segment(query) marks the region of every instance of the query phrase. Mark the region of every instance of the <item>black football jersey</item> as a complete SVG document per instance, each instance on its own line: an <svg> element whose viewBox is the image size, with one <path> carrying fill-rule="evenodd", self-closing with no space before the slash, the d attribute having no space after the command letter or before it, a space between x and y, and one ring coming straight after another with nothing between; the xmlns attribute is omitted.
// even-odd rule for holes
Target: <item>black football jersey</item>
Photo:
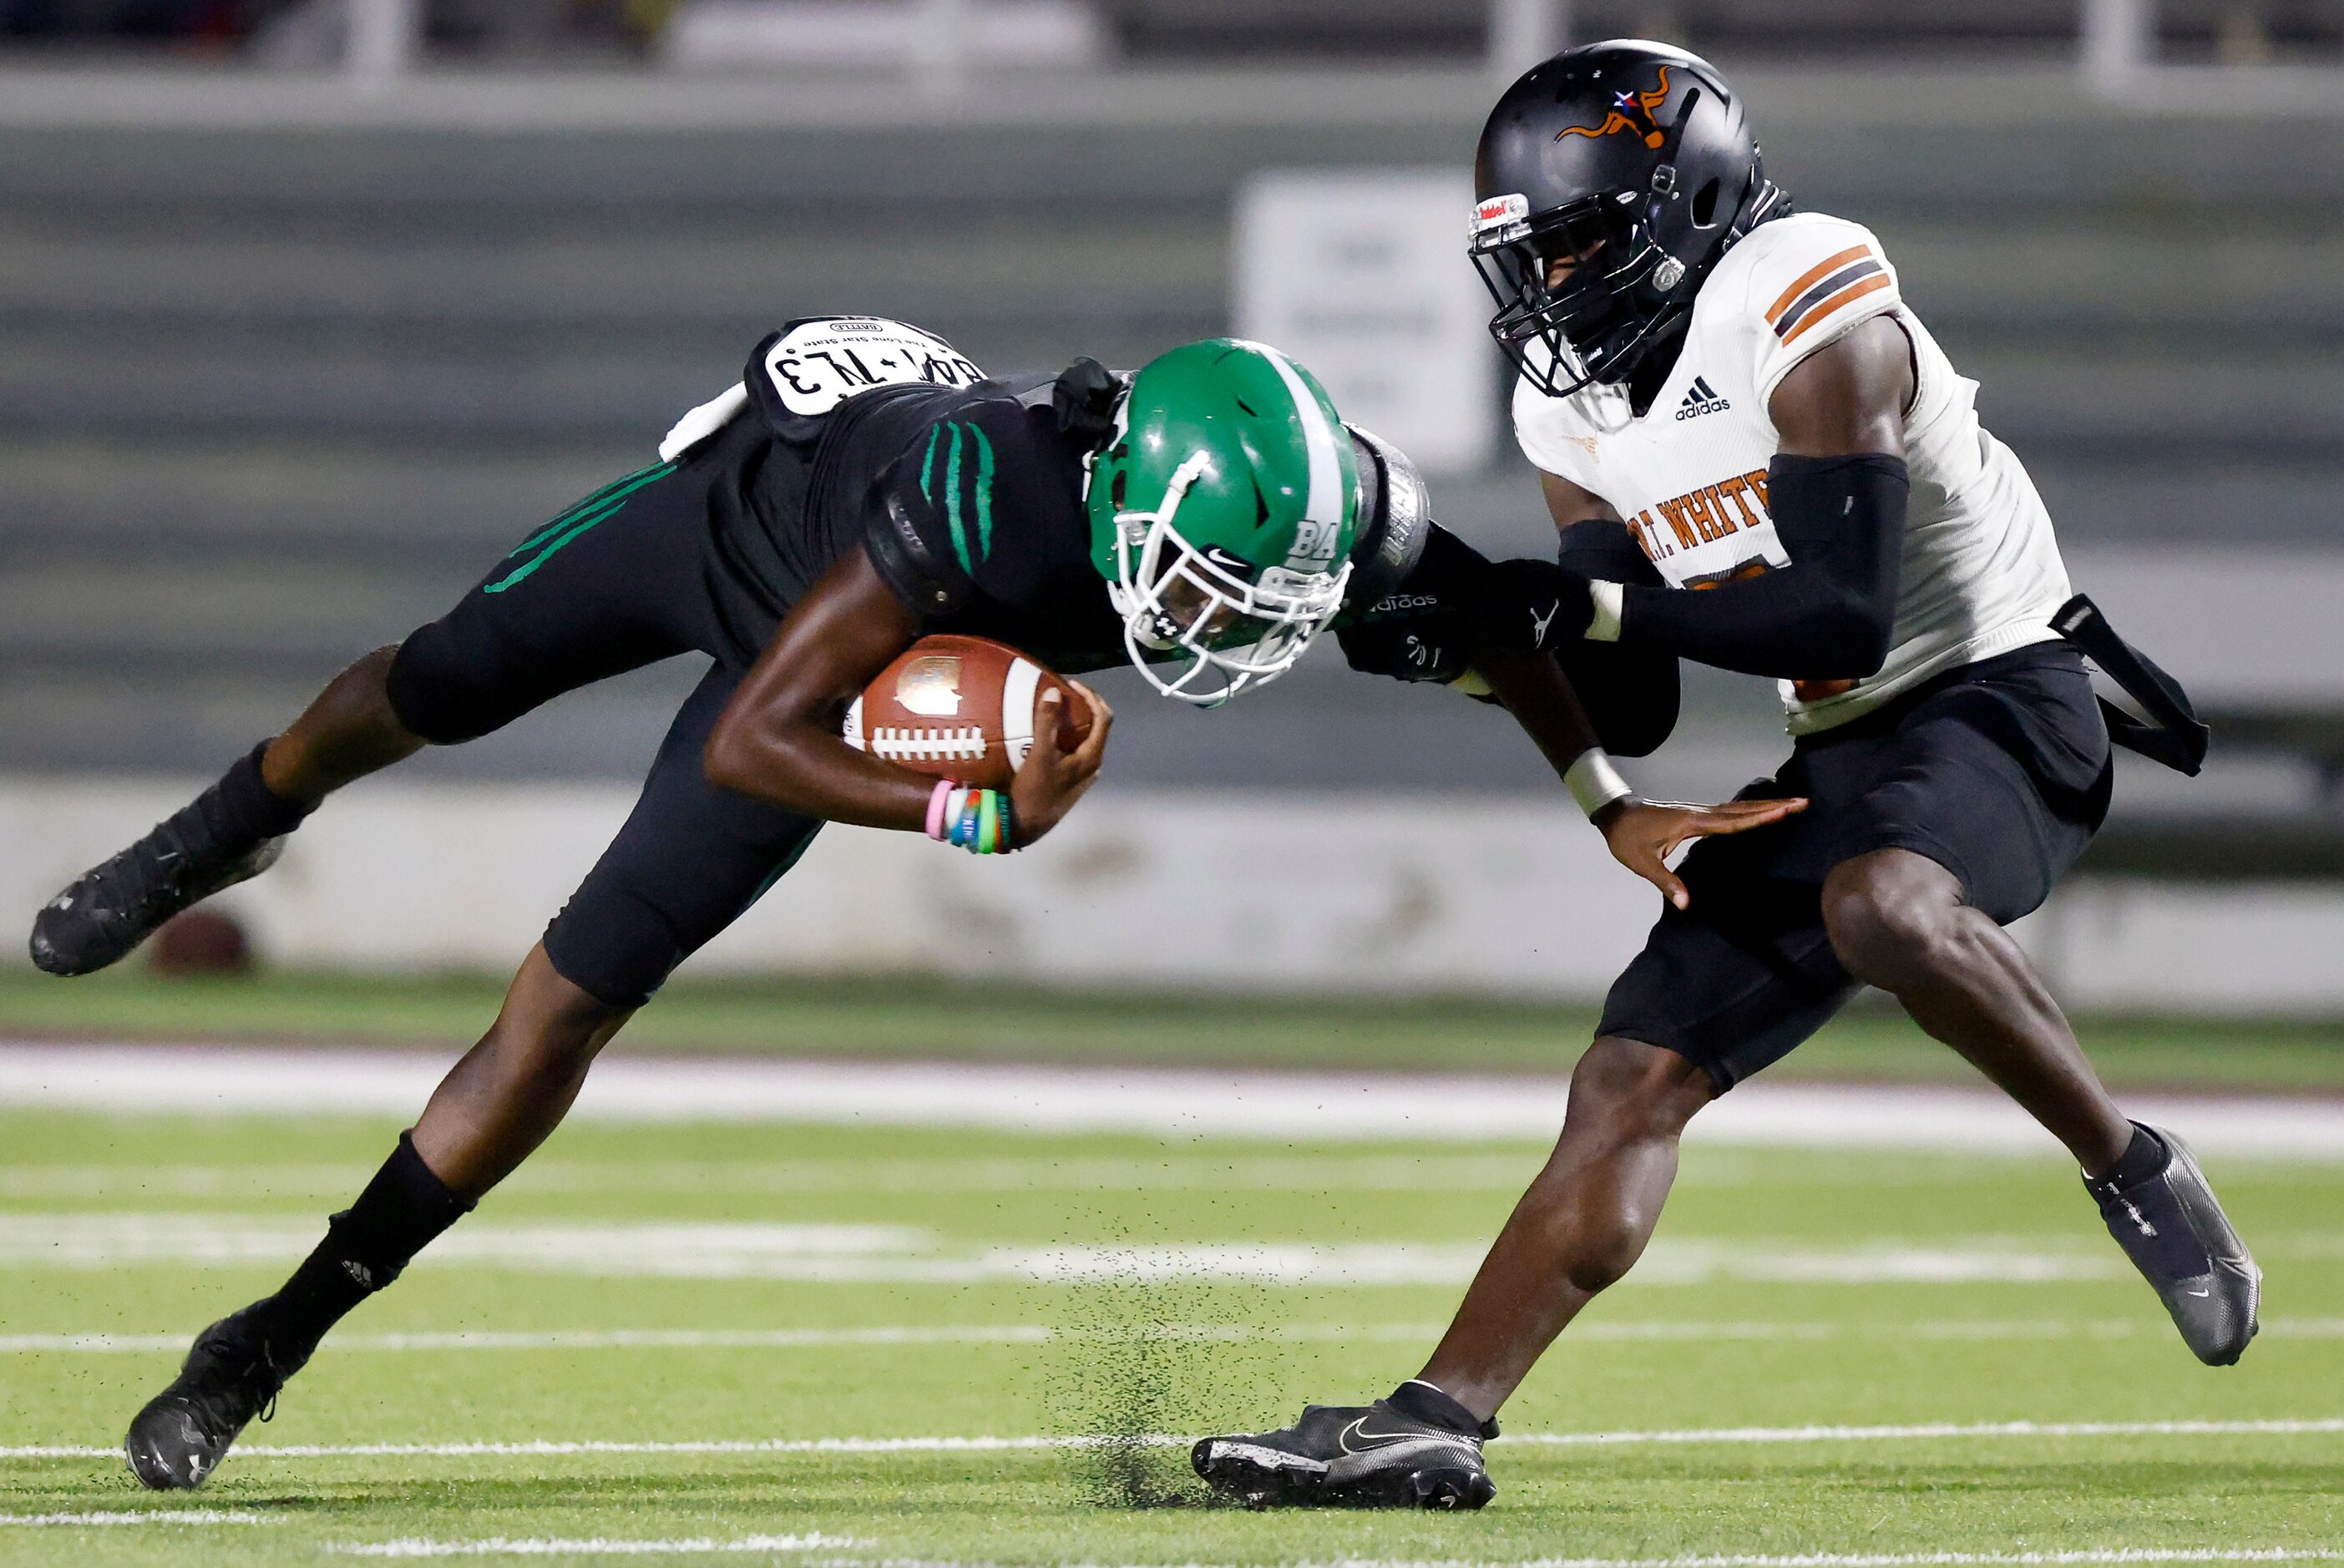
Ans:
<svg viewBox="0 0 2344 1568"><path fill-rule="evenodd" d="M982 635L1016 647L1064 673L1115 666L1127 659L1121 621L1092 561L1083 458L1102 440L1100 389L1114 384L1095 362L1083 359L1060 375L985 378L929 333L874 319L824 319L792 324L760 343L746 377L753 404L693 456L727 466L712 515L711 584L731 640L752 659L792 605L845 551L859 547L926 632ZM1355 432L1364 499L1347 620L1440 595L1478 556L1431 523L1420 480L1393 448ZM891 348L918 368L889 380L876 356ZM874 329L856 337L838 329L867 321ZM935 345L924 364L912 350Z"/></svg>

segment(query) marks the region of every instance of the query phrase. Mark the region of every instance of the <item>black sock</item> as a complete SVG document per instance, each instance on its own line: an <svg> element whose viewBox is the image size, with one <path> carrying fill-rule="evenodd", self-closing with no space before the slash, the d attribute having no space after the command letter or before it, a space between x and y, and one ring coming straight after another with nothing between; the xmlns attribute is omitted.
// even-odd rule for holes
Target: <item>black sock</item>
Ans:
<svg viewBox="0 0 2344 1568"><path fill-rule="evenodd" d="M253 1309L277 1365L288 1374L305 1362L328 1329L368 1296L393 1281L415 1255L475 1206L446 1187L416 1153L409 1133L402 1133L398 1147L350 1208L330 1218L327 1237L276 1293Z"/></svg>
<svg viewBox="0 0 2344 1568"><path fill-rule="evenodd" d="M2171 1158L2167 1146L2148 1128L2136 1123L2131 1141L2114 1167L2099 1181L2119 1190L2134 1188L2163 1172Z"/></svg>
<svg viewBox="0 0 2344 1568"><path fill-rule="evenodd" d="M208 793L217 806L216 826L231 841L257 841L285 835L298 827L314 807L290 801L270 790L262 777L261 758L270 742L263 742L232 765Z"/></svg>
<svg viewBox="0 0 2344 1568"><path fill-rule="evenodd" d="M1384 1402L1394 1411L1407 1417L1465 1434L1493 1438L1499 1434L1496 1421L1482 1421L1450 1395L1434 1385L1418 1379L1401 1384Z"/></svg>

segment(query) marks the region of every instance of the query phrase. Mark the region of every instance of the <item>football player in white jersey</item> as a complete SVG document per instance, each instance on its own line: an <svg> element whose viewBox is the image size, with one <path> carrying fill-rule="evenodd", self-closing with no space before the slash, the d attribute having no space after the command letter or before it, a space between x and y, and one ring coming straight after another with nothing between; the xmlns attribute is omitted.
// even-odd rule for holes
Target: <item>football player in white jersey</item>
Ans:
<svg viewBox="0 0 2344 1568"><path fill-rule="evenodd" d="M1499 1409L1556 1335L1640 1257L1673 1179L1680 1132L1705 1105L1808 1037L1869 982L2009 1094L2073 1153L2113 1235L2159 1293L2188 1348L2209 1365L2235 1362L2255 1332L2258 1272L2185 1144L2127 1118L2104 1088L2040 977L2003 926L2036 907L2092 839L2110 801L2110 734L2068 628L2076 608L2044 506L2017 458L1980 427L1965 381L1902 298L1895 269L1874 234L1840 217L1799 214L1765 175L1740 99L1707 62L1667 46L1625 40L1567 51L1527 74L1501 97L1480 140L1471 250L1500 306L1491 329L1520 368L1514 424L1563 538L1561 563L1508 562L1473 626L1423 625L1408 649L1416 675L1450 676L1487 641L1557 652L1597 713L1648 707L1630 753L1652 748L1673 719L1678 659L1779 679L1794 750L1751 794L1807 797L1808 811L1756 833L1700 844L1681 867L1683 887L1610 994L1597 1037L1576 1067L1561 1138L1488 1255L1450 1327L1420 1375L1370 1407L1310 1407L1295 1427L1198 1443L1198 1473L1246 1500L1478 1508L1493 1492L1480 1452ZM1350 638L1353 662L1401 663L1389 648ZM1601 794L1633 798L1608 769Z"/></svg>

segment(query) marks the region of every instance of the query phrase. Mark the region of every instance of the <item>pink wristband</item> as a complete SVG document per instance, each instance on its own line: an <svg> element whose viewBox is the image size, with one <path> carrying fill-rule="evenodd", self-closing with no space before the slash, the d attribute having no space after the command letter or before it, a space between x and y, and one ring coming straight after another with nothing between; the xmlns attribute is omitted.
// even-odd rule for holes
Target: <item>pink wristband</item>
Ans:
<svg viewBox="0 0 2344 1568"><path fill-rule="evenodd" d="M925 830L928 836L940 841L945 839L948 829L945 818L947 803L952 793L957 787L951 780L939 780L932 793L927 810Z"/></svg>

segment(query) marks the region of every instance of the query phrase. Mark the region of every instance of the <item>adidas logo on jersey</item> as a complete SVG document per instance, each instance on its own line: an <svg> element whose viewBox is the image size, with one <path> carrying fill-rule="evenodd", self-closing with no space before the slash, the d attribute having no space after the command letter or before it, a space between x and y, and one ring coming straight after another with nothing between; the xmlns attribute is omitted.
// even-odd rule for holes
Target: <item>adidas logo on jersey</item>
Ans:
<svg viewBox="0 0 2344 1568"><path fill-rule="evenodd" d="M1702 377L1696 377L1674 418L1680 421L1730 409L1730 403L1716 393Z"/></svg>

